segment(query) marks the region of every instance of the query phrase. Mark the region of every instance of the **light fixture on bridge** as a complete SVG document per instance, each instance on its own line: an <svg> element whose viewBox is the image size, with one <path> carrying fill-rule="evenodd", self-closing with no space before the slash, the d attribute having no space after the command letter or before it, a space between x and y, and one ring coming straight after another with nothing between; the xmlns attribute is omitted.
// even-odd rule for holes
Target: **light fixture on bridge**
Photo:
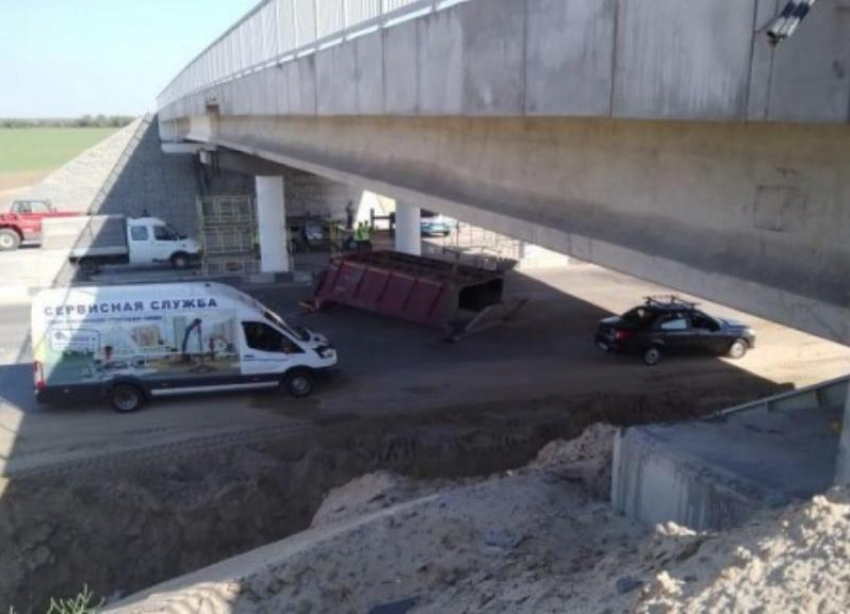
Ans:
<svg viewBox="0 0 850 614"><path fill-rule="evenodd" d="M778 17L771 23L767 29L767 35L771 45L775 45L792 35L817 1L818 0L789 0Z"/></svg>

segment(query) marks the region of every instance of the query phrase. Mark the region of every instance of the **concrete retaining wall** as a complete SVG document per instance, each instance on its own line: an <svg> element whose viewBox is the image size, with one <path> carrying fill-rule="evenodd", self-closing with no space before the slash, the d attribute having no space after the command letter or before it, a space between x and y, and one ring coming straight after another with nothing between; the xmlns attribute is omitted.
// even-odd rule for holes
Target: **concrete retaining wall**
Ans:
<svg viewBox="0 0 850 614"><path fill-rule="evenodd" d="M699 530L727 528L741 523L760 509L779 506L826 491L833 484L840 439L835 427L841 423L848 387L846 377L796 391L788 392L727 410L710 419L666 425L639 426L619 431L615 441L613 466L612 503L617 511L649 524L671 521Z"/></svg>
<svg viewBox="0 0 850 614"><path fill-rule="evenodd" d="M617 512L650 525L672 521L695 530L718 529L739 525L765 505L770 493L760 488L756 484L708 466L701 459L684 457L668 448L665 441L655 437L652 430L640 428L632 428L620 432L615 439L612 491L612 505Z"/></svg>

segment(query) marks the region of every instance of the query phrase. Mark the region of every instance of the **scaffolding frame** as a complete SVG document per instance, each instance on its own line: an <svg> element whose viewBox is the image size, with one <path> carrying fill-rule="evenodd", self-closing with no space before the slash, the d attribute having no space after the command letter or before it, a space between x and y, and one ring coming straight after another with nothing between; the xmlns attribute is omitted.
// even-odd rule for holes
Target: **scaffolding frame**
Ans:
<svg viewBox="0 0 850 614"><path fill-rule="evenodd" d="M246 276L256 273L260 270L259 251L259 242L255 199L249 196L205 196L197 198L198 222L198 235L203 251L202 270L205 275L237 275Z"/></svg>

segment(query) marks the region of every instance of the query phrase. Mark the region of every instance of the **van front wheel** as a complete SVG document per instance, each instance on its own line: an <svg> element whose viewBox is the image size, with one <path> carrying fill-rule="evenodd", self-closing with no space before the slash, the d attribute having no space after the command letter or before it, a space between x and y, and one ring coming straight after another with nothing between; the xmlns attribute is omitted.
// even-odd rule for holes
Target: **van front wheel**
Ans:
<svg viewBox="0 0 850 614"><path fill-rule="evenodd" d="M123 413L129 413L134 412L141 408L145 401L144 394L140 388L131 384L118 384L111 389L109 396L110 403L116 412Z"/></svg>
<svg viewBox="0 0 850 614"><path fill-rule="evenodd" d="M312 394L314 387L314 378L310 371L303 369L298 369L287 374L283 382L283 386L287 393L296 398L304 398Z"/></svg>

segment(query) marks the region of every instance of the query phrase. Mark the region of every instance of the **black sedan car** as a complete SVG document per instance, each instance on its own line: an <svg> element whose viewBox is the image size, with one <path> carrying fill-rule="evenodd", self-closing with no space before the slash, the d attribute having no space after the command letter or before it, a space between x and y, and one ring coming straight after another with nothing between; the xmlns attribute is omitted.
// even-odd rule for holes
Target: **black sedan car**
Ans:
<svg viewBox="0 0 850 614"><path fill-rule="evenodd" d="M647 365L657 365L665 354L692 353L705 353L740 358L749 350L755 347L755 333L751 328L739 322L713 317L697 309L697 304L684 301L674 296L664 297L648 297L643 305L634 308L622 315L603 319L598 326L595 337L596 345L606 351L640 355Z"/></svg>

